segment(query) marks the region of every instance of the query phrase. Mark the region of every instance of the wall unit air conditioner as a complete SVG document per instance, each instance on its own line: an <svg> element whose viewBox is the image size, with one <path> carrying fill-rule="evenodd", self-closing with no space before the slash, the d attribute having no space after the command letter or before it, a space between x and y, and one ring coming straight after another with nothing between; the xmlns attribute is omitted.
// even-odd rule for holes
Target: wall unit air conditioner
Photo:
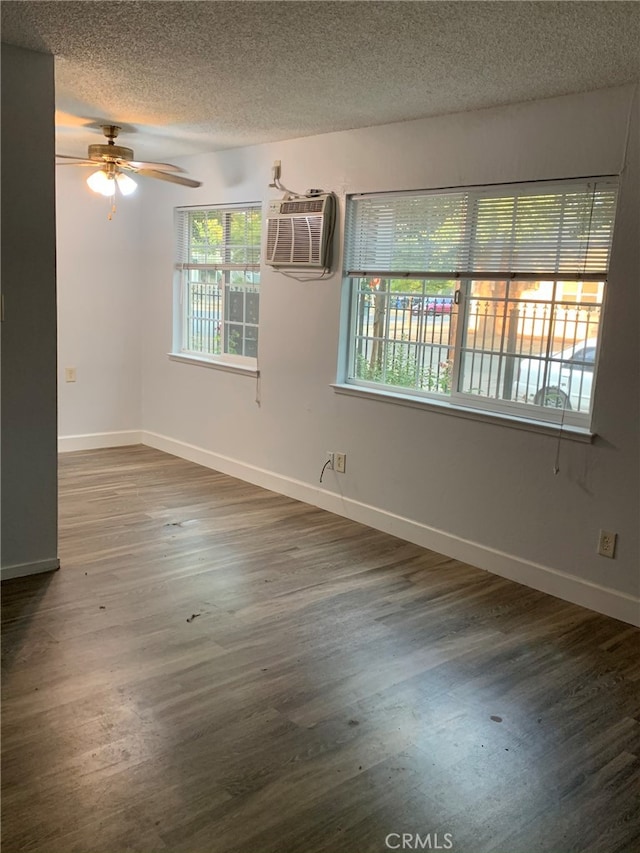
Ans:
<svg viewBox="0 0 640 853"><path fill-rule="evenodd" d="M330 193L300 198L273 200L269 202L267 221L267 241L265 262L275 268L284 267L329 269L331 264L331 252L334 229L336 202L334 194Z"/></svg>

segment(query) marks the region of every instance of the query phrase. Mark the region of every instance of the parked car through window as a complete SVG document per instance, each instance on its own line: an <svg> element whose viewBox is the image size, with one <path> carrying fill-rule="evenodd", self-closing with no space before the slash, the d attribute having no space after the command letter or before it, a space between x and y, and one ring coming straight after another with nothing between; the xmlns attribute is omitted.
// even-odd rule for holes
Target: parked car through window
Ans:
<svg viewBox="0 0 640 853"><path fill-rule="evenodd" d="M514 399L542 406L588 411L591 398L597 347L597 339L591 339L555 353L547 360L541 358L520 360L517 380L514 387Z"/></svg>

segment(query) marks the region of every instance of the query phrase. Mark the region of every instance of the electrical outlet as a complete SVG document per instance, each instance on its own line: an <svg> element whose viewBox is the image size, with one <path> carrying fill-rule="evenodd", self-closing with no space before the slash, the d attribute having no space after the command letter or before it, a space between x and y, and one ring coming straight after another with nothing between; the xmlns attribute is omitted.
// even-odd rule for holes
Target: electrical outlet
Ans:
<svg viewBox="0 0 640 853"><path fill-rule="evenodd" d="M335 471L338 473L345 473L346 467L346 453L338 452L335 455Z"/></svg>
<svg viewBox="0 0 640 853"><path fill-rule="evenodd" d="M76 368L74 367L66 367L65 370L65 381L68 383L72 383L77 381Z"/></svg>
<svg viewBox="0 0 640 853"><path fill-rule="evenodd" d="M334 470L334 466L335 456L334 452L330 451L327 451L327 461L326 468L330 470Z"/></svg>
<svg viewBox="0 0 640 853"><path fill-rule="evenodd" d="M608 558L614 558L617 535L615 532L600 530L598 545L598 554Z"/></svg>

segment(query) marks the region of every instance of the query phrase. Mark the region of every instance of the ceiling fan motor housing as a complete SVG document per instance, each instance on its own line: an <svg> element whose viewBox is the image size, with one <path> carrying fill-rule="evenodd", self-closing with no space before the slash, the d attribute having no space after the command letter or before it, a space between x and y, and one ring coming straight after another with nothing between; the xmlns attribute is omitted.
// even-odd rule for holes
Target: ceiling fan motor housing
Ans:
<svg viewBox="0 0 640 853"><path fill-rule="evenodd" d="M93 144L88 146L88 153L89 159L98 161L119 159L128 160L133 160L133 150L127 147L111 144Z"/></svg>

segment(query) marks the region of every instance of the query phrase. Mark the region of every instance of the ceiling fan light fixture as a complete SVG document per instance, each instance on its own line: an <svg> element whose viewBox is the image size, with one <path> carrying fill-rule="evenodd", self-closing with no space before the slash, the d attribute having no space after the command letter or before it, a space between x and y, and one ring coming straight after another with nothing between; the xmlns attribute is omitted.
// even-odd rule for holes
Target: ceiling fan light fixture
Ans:
<svg viewBox="0 0 640 853"><path fill-rule="evenodd" d="M107 197L115 195L115 184L114 175L108 173L104 170L98 170L88 177L86 182L90 189Z"/></svg>
<svg viewBox="0 0 640 853"><path fill-rule="evenodd" d="M202 183L177 173L184 172L182 168L166 163L157 162L135 161L133 149L115 145L114 141L118 135L120 127L115 125L104 125L102 129L108 144L93 144L88 146L88 154L87 158L63 154L55 154L59 161L56 165L70 165L97 169L85 180L92 191L102 195L115 202L116 188L124 197L133 194L137 188L137 182L128 176L128 172L192 188L200 187Z"/></svg>
<svg viewBox="0 0 640 853"><path fill-rule="evenodd" d="M118 185L120 192L125 196L131 195L137 188L137 183L131 178L129 176L122 173L118 173L115 179Z"/></svg>

